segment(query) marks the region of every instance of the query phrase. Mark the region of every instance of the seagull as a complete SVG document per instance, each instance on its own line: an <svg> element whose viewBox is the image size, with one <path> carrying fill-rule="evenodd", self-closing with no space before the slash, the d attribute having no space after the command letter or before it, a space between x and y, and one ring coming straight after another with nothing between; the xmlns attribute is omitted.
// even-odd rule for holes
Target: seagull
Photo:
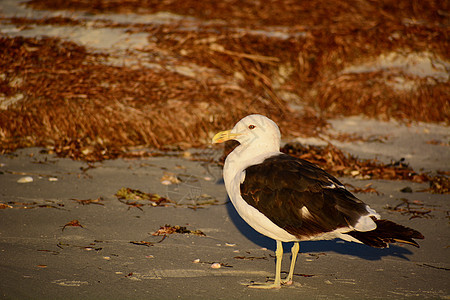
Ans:
<svg viewBox="0 0 450 300"><path fill-rule="evenodd" d="M381 218L378 213L356 197L336 178L317 166L305 160L293 157L280 152L281 135L277 124L263 115L254 114L243 118L230 130L222 131L213 136L212 143L220 143L230 140L234 140L240 143L226 158L223 171L225 186L229 197L239 215L254 229L264 235L276 240L276 265L275 278L273 282L250 284L250 288L279 288L283 285L292 284L296 259L299 251L299 242L309 240L328 240L338 238L348 241L362 243L373 247L382 248L388 247L390 243L400 242L420 247L414 239L424 239L420 232ZM282 242L292 242L290 271L285 279L281 280L281 264L283 253Z"/></svg>

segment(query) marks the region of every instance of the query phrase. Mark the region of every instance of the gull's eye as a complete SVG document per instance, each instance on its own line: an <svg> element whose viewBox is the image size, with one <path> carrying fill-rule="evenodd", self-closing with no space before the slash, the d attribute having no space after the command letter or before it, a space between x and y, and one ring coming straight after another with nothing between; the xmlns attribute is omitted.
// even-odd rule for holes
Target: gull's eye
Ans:
<svg viewBox="0 0 450 300"><path fill-rule="evenodd" d="M250 125L247 127L251 130L257 127L254 125Z"/></svg>

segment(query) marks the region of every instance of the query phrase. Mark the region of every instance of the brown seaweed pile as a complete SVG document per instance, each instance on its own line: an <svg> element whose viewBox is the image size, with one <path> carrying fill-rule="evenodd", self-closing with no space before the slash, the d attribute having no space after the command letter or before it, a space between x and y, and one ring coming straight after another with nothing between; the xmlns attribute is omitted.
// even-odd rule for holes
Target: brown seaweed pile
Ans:
<svg viewBox="0 0 450 300"><path fill-rule="evenodd" d="M242 117L251 113L264 113L279 124L284 136L313 136L327 129L327 118L364 114L373 118L450 123L450 86L445 62L449 61L449 2L436 0L424 1L390 0L376 1L341 0L333 1L215 1L59 0L32 0L26 4L36 9L81 10L94 14L113 12L143 14L169 12L189 17L168 23L156 24L123 24L106 20L90 21L89 26L122 28L131 32L144 32L149 34L149 46L139 50L153 59L161 68L151 69L135 66L116 66L108 63L109 54L96 52L83 46L53 38L0 37L0 99L12 102L0 112L0 152L6 152L20 147L43 146L53 150L61 156L93 161L118 157L133 147L149 147L163 150L206 146L216 130L229 127ZM71 26L88 26L84 18L53 17L44 19L4 18L1 22L25 27L42 25ZM165 67L167 57L180 66L198 66L198 76L184 76ZM431 67L426 73L417 73L413 67L417 62ZM166 57L157 56L162 50Z"/></svg>

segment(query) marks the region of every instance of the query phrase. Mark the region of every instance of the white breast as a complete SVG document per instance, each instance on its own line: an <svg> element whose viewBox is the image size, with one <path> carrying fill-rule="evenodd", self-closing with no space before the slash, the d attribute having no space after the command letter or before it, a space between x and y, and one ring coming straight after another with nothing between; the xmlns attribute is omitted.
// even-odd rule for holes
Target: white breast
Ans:
<svg viewBox="0 0 450 300"><path fill-rule="evenodd" d="M253 158L244 165L242 164L237 168L235 153L231 153L226 160L224 168L224 182L230 198L235 208L241 217L253 228L260 233L273 239L285 242L298 241L299 239L281 228L268 219L265 215L260 212L255 208L247 203L240 195L240 185L245 178L245 168L251 165L261 163L267 157L274 155L274 153L268 153L262 156Z"/></svg>

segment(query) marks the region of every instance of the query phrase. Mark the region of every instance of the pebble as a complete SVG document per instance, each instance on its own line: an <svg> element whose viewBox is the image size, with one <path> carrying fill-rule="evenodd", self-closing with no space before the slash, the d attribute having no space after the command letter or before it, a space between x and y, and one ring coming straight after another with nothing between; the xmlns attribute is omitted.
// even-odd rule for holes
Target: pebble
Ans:
<svg viewBox="0 0 450 300"><path fill-rule="evenodd" d="M216 269L217 269L221 268L221 264L219 263L213 263L212 265L211 263L211 268Z"/></svg>
<svg viewBox="0 0 450 300"><path fill-rule="evenodd" d="M17 182L20 183L28 183L33 182L33 178L31 176L28 176L20 178Z"/></svg>

